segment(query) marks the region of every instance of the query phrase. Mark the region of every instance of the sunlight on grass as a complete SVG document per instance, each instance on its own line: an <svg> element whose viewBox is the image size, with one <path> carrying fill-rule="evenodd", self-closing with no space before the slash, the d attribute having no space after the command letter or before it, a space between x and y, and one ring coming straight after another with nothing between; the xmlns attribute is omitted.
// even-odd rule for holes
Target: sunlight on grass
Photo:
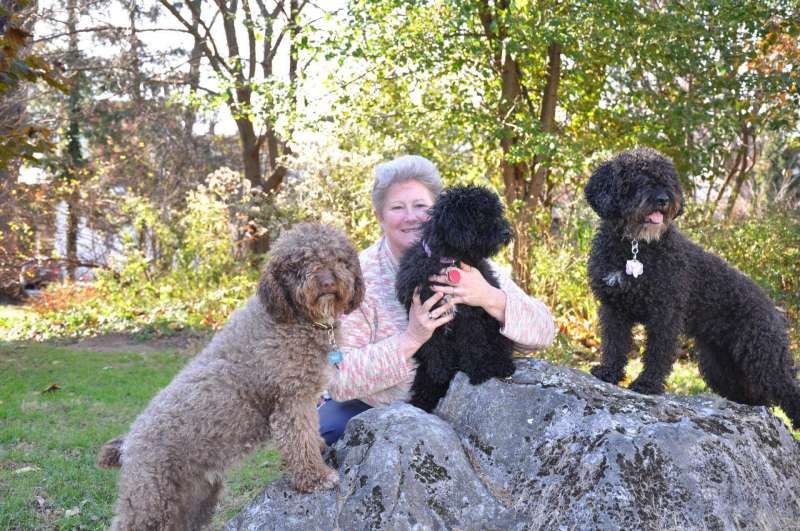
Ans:
<svg viewBox="0 0 800 531"><path fill-rule="evenodd" d="M22 327L26 321L34 318L36 314L28 307L20 305L0 305L0 338L2 338L3 331L8 331Z"/></svg>
<svg viewBox="0 0 800 531"><path fill-rule="evenodd" d="M117 472L98 469L94 464L96 452L105 441L124 432L135 417L159 389L166 385L187 360L184 356L172 353L107 353L81 352L44 345L24 346L0 341L0 461L0 497L3 507L0 513L0 529L40 529L44 528L101 529L109 525L116 493ZM254 454L228 474L228 488L220 505L215 527L220 527L271 480L281 473L276 451L267 449Z"/></svg>
<svg viewBox="0 0 800 531"><path fill-rule="evenodd" d="M281 466L279 454L275 449L269 447L253 453L231 469L226 476L225 490L212 521L212 529L221 529L227 521L236 516L242 509L249 502L271 481L278 478L281 474Z"/></svg>

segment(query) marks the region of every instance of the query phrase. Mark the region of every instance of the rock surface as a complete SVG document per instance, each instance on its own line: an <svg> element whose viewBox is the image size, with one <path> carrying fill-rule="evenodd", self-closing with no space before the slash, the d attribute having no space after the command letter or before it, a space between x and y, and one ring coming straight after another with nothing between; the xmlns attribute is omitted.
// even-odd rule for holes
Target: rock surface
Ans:
<svg viewBox="0 0 800 531"><path fill-rule="evenodd" d="M459 373L433 416L405 404L367 411L351 421L343 438L328 455L329 462L340 470L340 484L336 490L300 495L290 490L285 479L272 483L225 529L394 529L800 529L800 444L766 408L741 406L715 397L644 396L599 381L587 374L535 360L519 360L517 374L509 381L493 380L475 388Z"/></svg>

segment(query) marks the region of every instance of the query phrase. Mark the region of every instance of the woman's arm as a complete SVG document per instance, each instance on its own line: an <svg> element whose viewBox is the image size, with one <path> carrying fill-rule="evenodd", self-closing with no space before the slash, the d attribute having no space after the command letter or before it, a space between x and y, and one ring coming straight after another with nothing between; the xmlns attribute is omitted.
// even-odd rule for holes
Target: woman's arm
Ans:
<svg viewBox="0 0 800 531"><path fill-rule="evenodd" d="M555 338L556 328L552 316L547 308L542 302L527 295L516 285L506 273L490 262L491 267L499 281L499 289L490 285L477 269L465 264L459 270L458 282L450 282L445 275L433 276L430 280L443 285L431 287L436 292L450 295L451 302L481 307L501 323L501 333L515 342L515 349L523 351L539 350L550 346Z"/></svg>
<svg viewBox="0 0 800 531"><path fill-rule="evenodd" d="M500 271L493 265L502 289L507 297L505 322L500 331L505 336L514 341L516 350L527 352L544 349L550 346L554 341L557 330L553 317L545 304L537 299L529 296L513 282L509 276Z"/></svg>
<svg viewBox="0 0 800 531"><path fill-rule="evenodd" d="M434 329L452 320L452 303L430 310L442 296L437 294L422 303L416 294L409 312L409 321L406 330L398 332L391 327L377 328L379 307L375 304L365 303L358 309L341 319L338 337L339 346L344 356L327 389L334 399L339 401L370 397L399 386L394 392L388 392L386 397L375 397L381 402L401 399L413 380L416 364L413 360L413 355L431 336Z"/></svg>

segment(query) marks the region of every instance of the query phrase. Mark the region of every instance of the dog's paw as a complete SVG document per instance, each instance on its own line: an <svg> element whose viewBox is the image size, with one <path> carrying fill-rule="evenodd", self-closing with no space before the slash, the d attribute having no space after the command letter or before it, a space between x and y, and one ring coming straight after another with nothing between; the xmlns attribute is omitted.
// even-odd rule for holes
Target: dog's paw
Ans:
<svg viewBox="0 0 800 531"><path fill-rule="evenodd" d="M615 271L606 275L603 279L604 283L609 287L613 287L617 286L622 287L624 282L624 276L622 271Z"/></svg>
<svg viewBox="0 0 800 531"><path fill-rule="evenodd" d="M629 385L628 389L635 392L642 394L655 395L664 393L664 382L655 382L641 379L637 379Z"/></svg>
<svg viewBox="0 0 800 531"><path fill-rule="evenodd" d="M305 476L296 477L293 482L293 486L295 490L306 493L321 490L331 489L337 485L339 481L339 475L337 471L329 467L325 466L316 473Z"/></svg>
<svg viewBox="0 0 800 531"><path fill-rule="evenodd" d="M486 374L473 374L469 376L469 384L474 386L482 384L490 379L492 375Z"/></svg>
<svg viewBox="0 0 800 531"><path fill-rule="evenodd" d="M512 362L514 361L510 361L502 367L497 377L501 379L507 379L512 377L516 371L516 365Z"/></svg>
<svg viewBox="0 0 800 531"><path fill-rule="evenodd" d="M617 384L621 381L624 375L623 371L612 369L603 365L598 365L590 369L591 374L597 378L608 383Z"/></svg>

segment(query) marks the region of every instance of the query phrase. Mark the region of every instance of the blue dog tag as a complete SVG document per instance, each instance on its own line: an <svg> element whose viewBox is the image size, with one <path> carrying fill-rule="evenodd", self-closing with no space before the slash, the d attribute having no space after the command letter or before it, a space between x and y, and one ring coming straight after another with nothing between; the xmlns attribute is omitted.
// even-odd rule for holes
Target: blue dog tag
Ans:
<svg viewBox="0 0 800 531"><path fill-rule="evenodd" d="M328 353L327 358L328 356L328 362L332 365L338 365L342 361L343 357L342 352L338 349L332 351Z"/></svg>

